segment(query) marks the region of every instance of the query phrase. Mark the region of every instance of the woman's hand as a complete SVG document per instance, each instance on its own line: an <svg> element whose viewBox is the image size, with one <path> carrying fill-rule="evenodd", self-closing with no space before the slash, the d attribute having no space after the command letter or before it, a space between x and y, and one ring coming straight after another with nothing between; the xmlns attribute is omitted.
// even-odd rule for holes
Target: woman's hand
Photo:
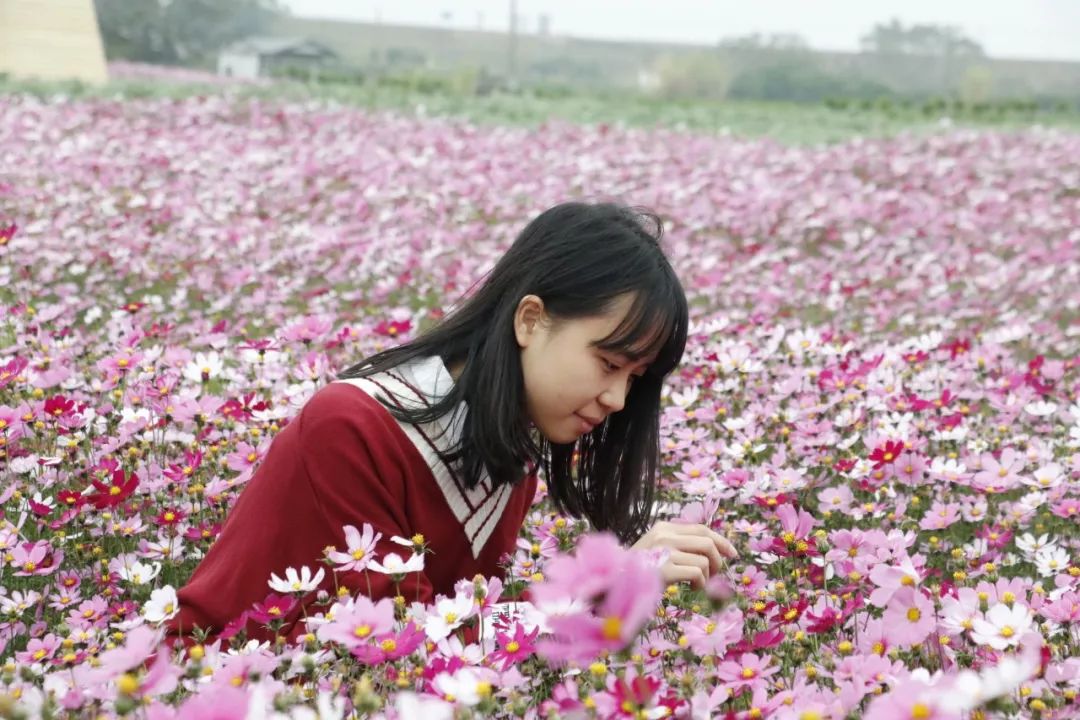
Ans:
<svg viewBox="0 0 1080 720"><path fill-rule="evenodd" d="M633 545L633 549L646 550L661 548L669 549L669 559L660 567L664 584L688 580L694 588L702 589L713 574L719 571L723 556L730 559L737 557L737 552L731 542L705 525L675 523L663 521L657 523Z"/></svg>

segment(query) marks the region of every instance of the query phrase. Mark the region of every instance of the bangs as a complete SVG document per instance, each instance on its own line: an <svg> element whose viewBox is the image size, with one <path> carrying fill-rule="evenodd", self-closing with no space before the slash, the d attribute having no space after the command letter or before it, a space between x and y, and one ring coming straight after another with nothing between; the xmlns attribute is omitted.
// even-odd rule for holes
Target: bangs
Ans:
<svg viewBox="0 0 1080 720"><path fill-rule="evenodd" d="M652 286L636 293L634 300L620 324L606 337L595 343L596 348L622 355L633 361L638 361L651 355L657 355L645 372L659 378L666 376L679 364L685 347L688 323L688 311L683 294L677 288Z"/></svg>

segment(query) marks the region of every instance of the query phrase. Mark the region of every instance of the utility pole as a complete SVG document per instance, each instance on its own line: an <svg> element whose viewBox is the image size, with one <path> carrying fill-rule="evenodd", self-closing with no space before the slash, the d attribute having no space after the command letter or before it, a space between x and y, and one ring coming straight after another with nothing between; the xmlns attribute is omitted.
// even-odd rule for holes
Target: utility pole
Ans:
<svg viewBox="0 0 1080 720"><path fill-rule="evenodd" d="M518 29L517 0L510 0L509 4L510 8L509 23L508 52L508 78L512 83L516 80L517 72L517 41Z"/></svg>

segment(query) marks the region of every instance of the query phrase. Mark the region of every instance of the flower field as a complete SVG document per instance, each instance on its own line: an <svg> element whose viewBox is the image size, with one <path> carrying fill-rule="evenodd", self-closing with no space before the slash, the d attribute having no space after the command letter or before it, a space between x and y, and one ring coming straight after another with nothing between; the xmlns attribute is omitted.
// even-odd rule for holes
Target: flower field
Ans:
<svg viewBox="0 0 1080 720"><path fill-rule="evenodd" d="M281 104L219 95L128 100L13 95L0 95L0 716L265 717L934 718L1080 717L1080 135L1058 129L963 130L807 147L691 132L549 122L529 129L371 112L315 102ZM401 561L363 557L374 529L353 527L319 566L281 569L251 613L271 628L282 608L310 602L309 633L296 644L230 640L175 650L160 644L179 589L206 551L275 436L318 388L361 357L422 332L491 265L528 219L552 204L578 197L615 198L651 207L666 220L666 247L691 299L692 324L687 353L666 394L661 518L710 524L734 541L741 555L703 591L661 584L650 560L552 511L541 490L504 579L463 578L456 595L429 606L306 592L341 573L397 572L440 561L416 538L403 540ZM527 590L531 601L506 615L499 601Z"/></svg>

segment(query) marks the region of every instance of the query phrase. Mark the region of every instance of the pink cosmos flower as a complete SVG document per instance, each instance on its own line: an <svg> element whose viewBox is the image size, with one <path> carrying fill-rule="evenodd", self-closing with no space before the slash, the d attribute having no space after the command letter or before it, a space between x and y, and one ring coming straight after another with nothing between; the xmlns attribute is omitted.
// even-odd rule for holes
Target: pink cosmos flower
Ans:
<svg viewBox="0 0 1080 720"><path fill-rule="evenodd" d="M423 630L414 623L410 621L404 628L397 632L393 631L373 636L368 642L355 645L351 650L352 656L362 663L369 664L377 664L398 659L411 654L424 642L425 636Z"/></svg>
<svg viewBox="0 0 1080 720"><path fill-rule="evenodd" d="M25 542L17 544L11 551L11 565L16 568L15 576L50 575L56 571L64 556L63 551L53 549L48 541L41 540L36 542Z"/></svg>
<svg viewBox="0 0 1080 720"><path fill-rule="evenodd" d="M242 441L237 444L236 450L226 456L226 464L228 468L241 474L233 482L240 483L250 478L254 471L254 467L258 462L262 456L259 450L255 447Z"/></svg>
<svg viewBox="0 0 1080 720"><path fill-rule="evenodd" d="M394 613L393 600L384 598L375 603L361 594L348 603L337 605L333 613L333 620L319 627L316 634L319 640L325 642L337 642L351 649L369 641L371 637L385 633L391 630L394 624Z"/></svg>
<svg viewBox="0 0 1080 720"><path fill-rule="evenodd" d="M776 514L779 519L782 530L781 536L773 539L772 552L783 555L794 554L816 554L816 545L809 537L810 531L820 523L809 513L790 504L782 504L776 510Z"/></svg>
<svg viewBox="0 0 1080 720"><path fill-rule="evenodd" d="M53 633L49 633L42 638L33 638L29 640L26 650L15 654L15 658L21 663L31 664L47 662L55 653L61 645L62 639L58 637Z"/></svg>
<svg viewBox="0 0 1080 720"><path fill-rule="evenodd" d="M662 588L658 569L649 563L641 553L622 548L612 534L604 533L585 536L580 542L575 556L556 556L546 565L546 580L532 587L533 600L539 605L577 602L582 609L567 615L549 617L549 624L554 634L537 648L539 653L550 660L588 660L603 650L616 651L625 647L640 631L653 614L661 596Z"/></svg>
<svg viewBox="0 0 1080 720"><path fill-rule="evenodd" d="M635 668L629 667L623 677L609 675L607 683L607 695L597 702L597 711L606 717L655 718L672 717L678 702L669 688L659 679L638 672Z"/></svg>
<svg viewBox="0 0 1080 720"><path fill-rule="evenodd" d="M937 499L920 521L920 528L924 530L942 530L950 526L960 520L960 504L953 502L945 503Z"/></svg>
<svg viewBox="0 0 1080 720"><path fill-rule="evenodd" d="M713 617L696 616L692 621L683 623L682 628L690 649L700 656L711 655L723 656L728 646L741 638L743 633L743 613L737 608L730 608Z"/></svg>
<svg viewBox="0 0 1080 720"><path fill-rule="evenodd" d="M355 527L351 525L345 525L344 530L346 541L346 552L340 552L336 550L327 553L327 557L336 564L335 570L342 572L352 571L359 572L365 570L373 558L373 552L376 545L382 537L382 533L376 532L370 524L364 523L362 533Z"/></svg>
<svg viewBox="0 0 1080 720"><path fill-rule="evenodd" d="M752 688L760 683L761 679L772 675L779 671L780 667L769 667L771 656L759 656L753 653L743 653L737 661L725 661L719 664L716 671L717 676L734 694L738 694L743 688Z"/></svg>
<svg viewBox="0 0 1080 720"><path fill-rule="evenodd" d="M922 573L915 565L912 558L904 555L897 565L878 564L870 570L870 579L878 587L870 594L869 603L879 607L884 607L889 603L895 592L904 587L916 587L922 581Z"/></svg>
<svg viewBox="0 0 1080 720"><path fill-rule="evenodd" d="M993 453L985 453L980 457L981 471L975 474L972 480L972 486L988 492L1002 492L1012 487L1021 480L1020 473L1024 468L1026 464L1025 456L1011 448L1006 448L1001 453L1000 459L994 457Z"/></svg>
<svg viewBox="0 0 1080 720"><path fill-rule="evenodd" d="M932 686L914 677L900 682L889 692L872 700L866 712L866 717L878 720L910 720L915 717L924 720L960 720L964 716L960 711L948 708L943 701L948 700L948 692L942 687Z"/></svg>
<svg viewBox="0 0 1080 720"><path fill-rule="evenodd" d="M848 510L854 501L854 496L850 488L845 485L840 487L829 487L824 489L818 494L819 508L822 512L831 511L844 513Z"/></svg>
<svg viewBox="0 0 1080 720"><path fill-rule="evenodd" d="M1055 515L1062 518L1069 519L1080 517L1080 498L1067 497L1051 505L1051 512Z"/></svg>
<svg viewBox="0 0 1080 720"><path fill-rule="evenodd" d="M902 587L893 594L882 618L886 635L893 644L909 646L921 643L933 630L936 624L933 603L913 587Z"/></svg>
<svg viewBox="0 0 1080 720"><path fill-rule="evenodd" d="M1042 608L1042 613L1051 619L1063 624L1075 624L1080 623L1080 592L1072 590L1062 594L1057 600L1048 603Z"/></svg>
<svg viewBox="0 0 1080 720"><path fill-rule="evenodd" d="M183 702L176 713L175 720L241 720L249 716L249 694L246 689L229 685L224 686L215 684L207 687Z"/></svg>
<svg viewBox="0 0 1080 720"><path fill-rule="evenodd" d="M769 581L768 575L758 567L750 565L744 568L733 575L733 589L745 597L752 598L756 598L759 590L765 587Z"/></svg>

